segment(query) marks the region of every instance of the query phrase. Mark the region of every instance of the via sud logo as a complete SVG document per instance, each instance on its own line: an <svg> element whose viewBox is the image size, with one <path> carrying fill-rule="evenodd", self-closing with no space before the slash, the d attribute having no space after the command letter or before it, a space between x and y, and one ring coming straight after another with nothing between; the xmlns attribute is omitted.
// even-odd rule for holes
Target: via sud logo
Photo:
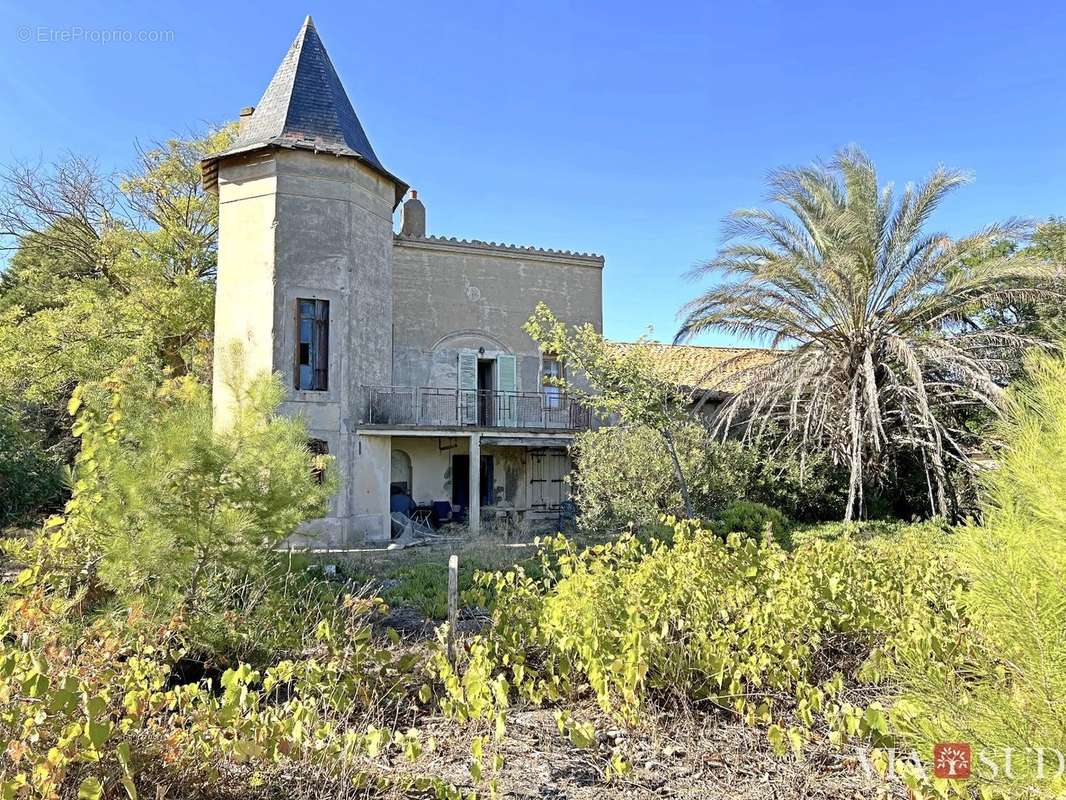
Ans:
<svg viewBox="0 0 1066 800"><path fill-rule="evenodd" d="M972 751L969 743L961 742L943 742L934 744L933 751L933 770L935 778L948 779L967 779L971 776Z"/></svg>

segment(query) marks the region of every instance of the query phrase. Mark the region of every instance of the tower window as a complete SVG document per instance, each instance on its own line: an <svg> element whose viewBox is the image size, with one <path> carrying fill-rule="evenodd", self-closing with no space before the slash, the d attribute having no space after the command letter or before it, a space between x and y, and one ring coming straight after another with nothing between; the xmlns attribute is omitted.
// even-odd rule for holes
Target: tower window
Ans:
<svg viewBox="0 0 1066 800"><path fill-rule="evenodd" d="M328 390L329 305L329 301L318 299L297 299L297 336L295 382L295 388L299 390L324 391Z"/></svg>

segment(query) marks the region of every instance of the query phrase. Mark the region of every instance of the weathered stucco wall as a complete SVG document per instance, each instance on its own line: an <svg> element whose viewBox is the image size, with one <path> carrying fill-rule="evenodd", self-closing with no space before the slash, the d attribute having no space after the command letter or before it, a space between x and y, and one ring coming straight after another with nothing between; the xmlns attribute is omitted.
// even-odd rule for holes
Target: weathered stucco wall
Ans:
<svg viewBox="0 0 1066 800"><path fill-rule="evenodd" d="M359 387L391 380L392 284L392 184L351 159L319 156L303 151L278 153L276 248L278 263L286 265L277 271L275 361L281 371L291 377L296 338L295 305L297 297L330 299L330 384L328 392L292 392L291 402L308 404L308 413L317 413L311 407L338 403L341 415L348 416ZM321 421L329 428L335 427L331 409Z"/></svg>
<svg viewBox="0 0 1066 800"><path fill-rule="evenodd" d="M440 450L440 439L428 437L393 437L391 449L405 452L411 458L412 497L418 504L429 504L438 500L451 500L451 457L456 454L465 454L470 451L467 437L458 437L446 441L455 446L445 450Z"/></svg>
<svg viewBox="0 0 1066 800"><path fill-rule="evenodd" d="M289 391L282 412L306 417L310 436L325 441L339 468L343 488L332 501L329 516L308 526L337 545L362 532L370 515L377 519L378 535L387 535L386 522L381 521L382 497L387 510L388 480L367 484L389 464L373 444L365 446L351 432L352 411L361 405L360 386L390 383L392 368L392 224L393 184L351 158L325 156L305 151L280 150L223 162L219 169L220 217L220 252L216 306L216 420L223 425L232 399L221 382L222 356L234 340L244 346L248 372L278 371ZM296 344L296 308L297 298L329 300L329 385L327 391L297 391L293 385ZM363 519L355 532L352 519Z"/></svg>
<svg viewBox="0 0 1066 800"><path fill-rule="evenodd" d="M446 240L396 238L393 261L394 325L393 384L455 389L458 351L484 347L488 358L507 352L518 357L518 391L540 390L541 354L522 327L539 301L545 302L561 320L574 324L589 322L602 331L602 258Z"/></svg>
<svg viewBox="0 0 1066 800"><path fill-rule="evenodd" d="M389 517L389 488L391 445L389 437L355 435L350 437L351 449L351 476L349 486L352 512L348 526L347 545L369 540L387 540L391 535L391 523Z"/></svg>
<svg viewBox="0 0 1066 800"><path fill-rule="evenodd" d="M221 429L231 422L233 395L228 384L227 373L231 366L230 351L235 345L242 351L243 367L248 374L274 370L274 237L276 166L273 158L260 155L228 162L219 174L219 237L215 311L213 377L214 425Z"/></svg>

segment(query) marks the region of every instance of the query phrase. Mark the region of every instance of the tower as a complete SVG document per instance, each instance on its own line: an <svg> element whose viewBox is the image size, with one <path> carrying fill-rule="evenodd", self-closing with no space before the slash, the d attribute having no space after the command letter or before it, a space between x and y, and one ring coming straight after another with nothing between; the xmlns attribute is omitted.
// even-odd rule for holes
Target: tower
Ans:
<svg viewBox="0 0 1066 800"><path fill-rule="evenodd" d="M380 509L380 497L364 497L359 474L362 467L380 469L376 443L352 435L363 386L390 384L392 369L392 214L408 187L383 167L374 152L310 17L308 16L257 105L242 112L239 135L232 148L203 161L204 187L219 197L219 238L215 320L213 395L216 428L228 424L234 399L226 380L229 354L236 343L242 349L245 371L250 375L263 371L280 372L289 390L282 412L305 416L315 446L336 457L343 486L332 502L328 517L313 525L332 542L345 542L361 526L380 526L387 521L355 522L362 508Z"/></svg>

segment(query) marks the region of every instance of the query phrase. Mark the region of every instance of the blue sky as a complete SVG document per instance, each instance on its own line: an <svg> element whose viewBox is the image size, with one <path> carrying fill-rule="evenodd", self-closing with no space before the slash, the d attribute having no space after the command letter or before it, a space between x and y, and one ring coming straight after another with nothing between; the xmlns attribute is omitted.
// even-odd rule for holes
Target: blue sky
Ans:
<svg viewBox="0 0 1066 800"><path fill-rule="evenodd" d="M768 169L830 156L841 144L858 143L873 156L884 180L915 181L940 162L973 171L976 182L958 192L933 222L956 235L1009 216L1040 217L1066 213L1066 4L1009 3L623 2L380 0L335 3L175 3L111 2L106 5L6 0L0 6L0 161L54 159L68 150L95 156L105 168L129 165L135 139L146 143L235 117L241 106L255 104L307 13L311 14L381 160L421 192L431 233L604 253L605 332L612 338L633 339L652 325L657 339L674 335L678 307L699 288L681 277L690 267L715 253L722 219L731 209L761 203ZM98 41L114 31L167 31L164 41ZM728 337L711 337L705 343L731 343Z"/></svg>

